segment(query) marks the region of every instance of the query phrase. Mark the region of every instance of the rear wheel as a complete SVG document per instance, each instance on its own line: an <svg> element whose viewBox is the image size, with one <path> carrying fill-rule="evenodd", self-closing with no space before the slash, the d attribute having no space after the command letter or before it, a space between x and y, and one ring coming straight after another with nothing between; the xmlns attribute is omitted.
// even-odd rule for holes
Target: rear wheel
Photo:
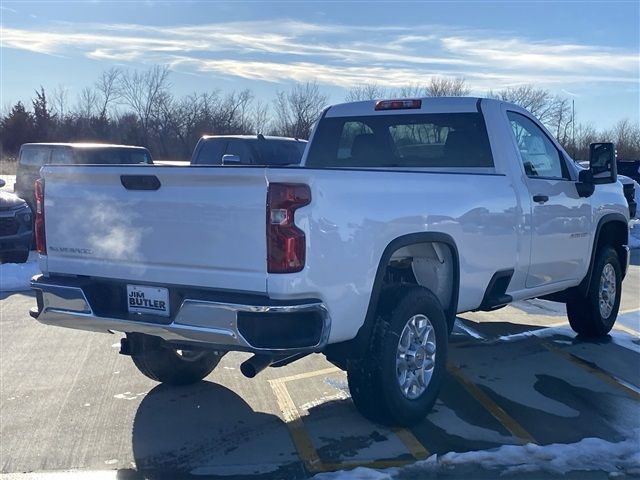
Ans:
<svg viewBox="0 0 640 480"><path fill-rule="evenodd" d="M444 312L437 298L427 289L420 287L408 287L405 292L396 295L397 302L387 310L383 308L374 331L370 349L363 358L349 360L347 369L349 386L354 403L362 415L373 421L391 425L409 426L421 421L429 412L435 402L443 381L446 367L448 328Z"/></svg>
<svg viewBox="0 0 640 480"><path fill-rule="evenodd" d="M622 275L620 264L616 251L611 246L604 246L597 254L589 286L585 295L576 292L572 294L567 302L567 314L571 327L576 333L589 337L605 336L611 330L616 320L620 304Z"/></svg>
<svg viewBox="0 0 640 480"><path fill-rule="evenodd" d="M143 341L140 353L132 354L132 360L139 371L152 380L173 385L185 385L195 383L203 379L211 373L222 357L213 351L198 349L183 350L174 348L167 342L160 340Z"/></svg>

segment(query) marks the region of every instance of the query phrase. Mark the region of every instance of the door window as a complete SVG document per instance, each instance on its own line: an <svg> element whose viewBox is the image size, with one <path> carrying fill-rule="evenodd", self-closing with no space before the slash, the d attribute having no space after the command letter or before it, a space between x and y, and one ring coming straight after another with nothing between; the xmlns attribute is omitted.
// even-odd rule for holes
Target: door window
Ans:
<svg viewBox="0 0 640 480"><path fill-rule="evenodd" d="M545 133L535 123L525 116L514 112L507 112L510 122L527 176L531 178L540 178L561 179L568 178L568 174L559 151Z"/></svg>

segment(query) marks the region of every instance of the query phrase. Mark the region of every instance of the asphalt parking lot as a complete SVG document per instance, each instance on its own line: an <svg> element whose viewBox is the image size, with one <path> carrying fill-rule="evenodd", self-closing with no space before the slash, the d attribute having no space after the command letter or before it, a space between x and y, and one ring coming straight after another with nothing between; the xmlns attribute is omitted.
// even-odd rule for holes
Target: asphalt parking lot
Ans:
<svg viewBox="0 0 640 480"><path fill-rule="evenodd" d="M120 337L41 326L27 315L35 299L28 293L3 294L0 301L0 466L3 479L61 478L104 478L128 479L211 478L295 479L360 466L375 468L399 467L452 452L486 451L505 445L573 444L592 437L616 444L625 440L640 444L640 263L636 249L633 264L625 281L620 320L609 338L595 343L578 339L569 328L561 305L536 299L493 312L462 315L451 339L448 380L432 413L413 429L390 429L370 423L358 415L350 399L345 374L316 354L284 368L268 369L253 380L243 378L238 365L247 355L229 353L207 380L188 387L166 387L141 376L128 358L117 354ZM492 478L504 472L498 466L476 465L464 477ZM612 471L603 457L602 470L588 473L594 478L607 478ZM630 476L639 474L639 470L628 469L615 473ZM578 467L569 478L586 478ZM424 478L409 471L403 478Z"/></svg>

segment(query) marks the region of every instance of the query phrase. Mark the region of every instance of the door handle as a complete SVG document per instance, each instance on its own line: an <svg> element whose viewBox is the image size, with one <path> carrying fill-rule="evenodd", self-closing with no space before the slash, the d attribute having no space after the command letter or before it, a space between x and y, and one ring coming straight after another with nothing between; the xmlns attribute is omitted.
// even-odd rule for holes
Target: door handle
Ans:
<svg viewBox="0 0 640 480"><path fill-rule="evenodd" d="M533 196L533 201L539 203L544 203L548 201L549 199L550 198L546 195L539 195L539 194Z"/></svg>

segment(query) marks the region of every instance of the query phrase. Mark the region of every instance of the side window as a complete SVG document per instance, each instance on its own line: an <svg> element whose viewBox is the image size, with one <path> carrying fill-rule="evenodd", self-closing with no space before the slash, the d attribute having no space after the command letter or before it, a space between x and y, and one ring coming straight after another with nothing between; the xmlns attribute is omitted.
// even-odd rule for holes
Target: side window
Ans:
<svg viewBox="0 0 640 480"><path fill-rule="evenodd" d="M32 147L30 148L25 148L21 150L19 161L20 165L39 167L49 162L50 148L48 147Z"/></svg>
<svg viewBox="0 0 640 480"><path fill-rule="evenodd" d="M507 112L527 176L531 178L555 178L559 179L568 178L565 169L561 155L555 146L543 131L533 122L528 118L523 115L513 112Z"/></svg>
<svg viewBox="0 0 640 480"><path fill-rule="evenodd" d="M234 140L229 140L225 154L230 154L237 155L240 159L240 163L243 165L255 164L256 163L253 157L251 150L246 142L242 141Z"/></svg>
<svg viewBox="0 0 640 480"><path fill-rule="evenodd" d="M362 122L355 121L353 122L345 122L343 127L338 146L337 159L341 160L357 156L358 145L359 139L367 138L362 136L372 135L373 132L369 126Z"/></svg>
<svg viewBox="0 0 640 480"><path fill-rule="evenodd" d="M73 155L71 149L67 148L54 148L52 152L51 159L51 164L69 164L73 163Z"/></svg>
<svg viewBox="0 0 640 480"><path fill-rule="evenodd" d="M194 163L198 165L220 165L222 162L222 157L224 149L226 146L227 141L223 139L213 139L200 140L204 143L199 149Z"/></svg>

